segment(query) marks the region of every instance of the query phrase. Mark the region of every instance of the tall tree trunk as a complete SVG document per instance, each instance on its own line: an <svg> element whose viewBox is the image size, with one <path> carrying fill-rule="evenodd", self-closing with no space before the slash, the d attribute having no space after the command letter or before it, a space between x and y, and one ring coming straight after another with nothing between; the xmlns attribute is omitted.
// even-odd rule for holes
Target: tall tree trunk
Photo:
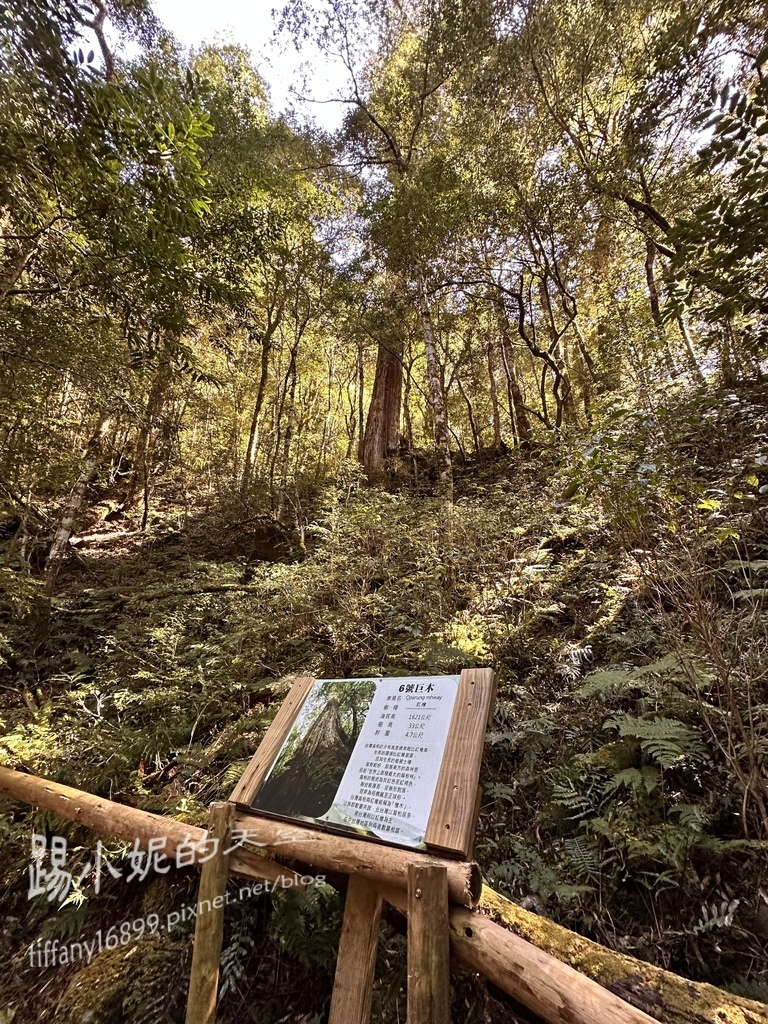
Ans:
<svg viewBox="0 0 768 1024"><path fill-rule="evenodd" d="M469 397L462 383L460 376L457 374L455 379L460 393L467 407L469 423L473 441L473 446L476 454L480 453L480 441L474 414L473 406Z"/></svg>
<svg viewBox="0 0 768 1024"><path fill-rule="evenodd" d="M272 349L272 340L282 320L284 305L280 304L277 308L274 315L271 308L268 312L266 329L261 340L262 348L260 362L260 375L251 420L248 443L240 485L241 496L246 494L252 482L257 450L259 421L263 405L269 373L269 359Z"/></svg>
<svg viewBox="0 0 768 1024"><path fill-rule="evenodd" d="M595 366L595 361L589 352L587 344L578 323L578 319L573 319L572 326L577 338L577 344L578 350L589 372L589 376L594 379L596 371Z"/></svg>
<svg viewBox="0 0 768 1024"><path fill-rule="evenodd" d="M720 349L719 354L720 368L723 384L728 387L733 386L736 382L738 377L736 365L734 340L732 327L730 321L726 321L720 333Z"/></svg>
<svg viewBox="0 0 768 1024"><path fill-rule="evenodd" d="M410 452L413 446L413 429L410 402L412 383L413 359L411 358L405 368L404 379L405 377L402 408L403 413L404 439Z"/></svg>
<svg viewBox="0 0 768 1024"><path fill-rule="evenodd" d="M295 400L297 380L297 374L295 352L292 352L292 357L290 371L290 388L287 401L287 420L286 427L283 437L283 445L277 515L278 520L281 520L284 511L286 498L291 444L294 434L296 418L295 413Z"/></svg>
<svg viewBox="0 0 768 1024"><path fill-rule="evenodd" d="M507 393L512 429L519 444L524 448L530 445L532 435L530 421L524 402L517 375L508 317L500 296L495 296L493 300L495 305L500 336L500 346L507 384Z"/></svg>
<svg viewBox="0 0 768 1024"><path fill-rule="evenodd" d="M502 447L502 439L500 414L494 355L494 351L491 338L489 336L486 346L486 354L487 368L489 380L489 392L492 410L493 438L493 447L495 451L500 451Z"/></svg>
<svg viewBox="0 0 768 1024"><path fill-rule="evenodd" d="M448 427L440 366L438 358L424 275L420 270L417 277L418 286L418 303L425 349L431 408L433 413L435 445L439 463L439 490L445 500L452 503L453 493L453 476Z"/></svg>
<svg viewBox="0 0 768 1024"><path fill-rule="evenodd" d="M400 423L403 376L403 338L391 338L379 343L373 389L361 450L361 459L369 479L374 480L383 474L387 456L398 448L400 437Z"/></svg>
<svg viewBox="0 0 768 1024"><path fill-rule="evenodd" d="M332 423L334 391L333 386L335 375L335 350L332 349L328 354L328 374L326 408L323 420L323 430L317 458L315 474L317 480L325 473L327 463L327 443L332 430Z"/></svg>
<svg viewBox="0 0 768 1024"><path fill-rule="evenodd" d="M549 344L550 368L553 376L552 393L555 400L555 426L558 433L562 426L573 423L575 419L575 411L572 388L567 361L567 352L562 332L558 332L547 282L543 277L538 280L539 297L546 324ZM544 401L544 393L542 389L542 398Z"/></svg>
<svg viewBox="0 0 768 1024"><path fill-rule="evenodd" d="M542 411L542 418L548 429L552 429L553 425L550 419L548 406L547 393L547 374L548 366L542 366L539 378L539 393ZM559 428L559 422L554 425Z"/></svg>
<svg viewBox="0 0 768 1024"><path fill-rule="evenodd" d="M587 344L578 324L578 320L574 319L572 324L577 340L577 348L587 372L582 372L581 381L582 401L586 422L591 426L593 422L592 413L592 389L595 378L595 363L588 350Z"/></svg>
<svg viewBox="0 0 768 1024"><path fill-rule="evenodd" d="M344 387L344 393L349 411L349 415L344 411L344 417L347 435L346 459L351 459L355 450L355 444L358 434L357 397L358 373L358 365L362 357L362 342L358 339L358 351L355 365L351 375ZM358 439L357 446L357 453L360 457L362 450L362 442Z"/></svg>
<svg viewBox="0 0 768 1024"><path fill-rule="evenodd" d="M53 593L57 576L62 563L79 514L85 502L88 487L101 461L104 439L112 427L114 420L114 413L111 408L101 413L83 457L80 474L65 503L60 521L53 540L45 567L45 579L46 591L48 595Z"/></svg>
<svg viewBox="0 0 768 1024"><path fill-rule="evenodd" d="M332 697L314 721L288 762L264 784L253 804L255 809L296 816L318 817L330 810L348 762L351 744L342 726L337 698Z"/></svg>
<svg viewBox="0 0 768 1024"><path fill-rule="evenodd" d="M271 460L269 477L271 490L273 495L275 490L275 478L278 461L281 457L281 473L276 514L279 520L283 510L285 497L285 487L287 483L288 460L291 440L293 434L295 393L297 378L296 366L297 354L303 330L297 329L295 339L290 351L289 362L280 392L275 419L275 443ZM284 431L283 427L283 416L287 408L288 423Z"/></svg>
<svg viewBox="0 0 768 1024"><path fill-rule="evenodd" d="M259 421L264 399L269 370L268 366L269 360L269 347L263 345L260 366L260 375L252 414L248 441L240 485L240 492L242 496L248 492L252 481L256 455Z"/></svg>
<svg viewBox="0 0 768 1024"><path fill-rule="evenodd" d="M137 504L140 485L143 493L144 507L142 530L146 527L154 434L155 428L164 406L171 378L170 350L165 343L161 351L139 430L135 447L135 459L122 508L127 511Z"/></svg>
<svg viewBox="0 0 768 1024"><path fill-rule="evenodd" d="M357 373L357 420L359 436L358 453L358 461L362 461L362 455L364 440L364 402L365 380L364 348L361 341L358 346Z"/></svg>

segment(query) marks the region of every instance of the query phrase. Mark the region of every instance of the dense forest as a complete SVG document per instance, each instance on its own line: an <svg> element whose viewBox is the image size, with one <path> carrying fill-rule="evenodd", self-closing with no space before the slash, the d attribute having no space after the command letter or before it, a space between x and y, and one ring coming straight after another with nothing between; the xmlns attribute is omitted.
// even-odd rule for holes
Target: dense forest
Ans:
<svg viewBox="0 0 768 1024"><path fill-rule="evenodd" d="M204 824L210 802L228 798L297 674L333 678L449 673L486 664L498 672L498 702L485 747L476 856L487 882L538 920L550 919L606 949L722 989L723 1006L706 1021L768 1020L768 932L768 60L768 7L757 0L294 0L274 18L286 46L319 48L344 69L343 124L335 133L319 127L308 98L280 115L248 49L232 41L184 51L144 0L5 0L0 18L0 764L189 823ZM27 951L40 940L66 941L195 900L196 872L92 878L95 834L9 799L0 803L0 1022L181 1022L194 925L144 936L83 963L41 969ZM320 1023L327 1017L344 897L328 884L228 907L221 968L220 1021ZM373 1020L405 1020L405 935L393 911L381 935ZM454 1021L512 1022L532 1019L477 975L453 977ZM66 838L71 885L57 894L28 895L31 835ZM131 845L103 839L108 864L124 863ZM727 993L750 1010L727 1017ZM333 100L324 82L312 83L315 100ZM653 1018L668 1020L664 1006L642 1005Z"/></svg>

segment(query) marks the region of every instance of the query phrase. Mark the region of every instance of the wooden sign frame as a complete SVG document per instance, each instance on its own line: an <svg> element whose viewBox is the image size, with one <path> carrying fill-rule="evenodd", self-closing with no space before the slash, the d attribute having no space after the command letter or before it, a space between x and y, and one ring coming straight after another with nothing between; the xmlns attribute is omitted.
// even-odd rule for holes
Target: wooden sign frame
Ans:
<svg viewBox="0 0 768 1024"><path fill-rule="evenodd" d="M466 859L471 855L477 823L480 792L478 787L485 731L493 715L496 687L496 673L490 668L464 669L460 675L458 689L425 835L426 849ZM251 806L291 730L315 681L315 677L303 676L296 679L252 759L229 799L246 813L279 817ZM351 836L349 831L319 822L310 823L302 818L301 825ZM386 839L359 835L359 840L389 844ZM286 816L287 821L297 820Z"/></svg>

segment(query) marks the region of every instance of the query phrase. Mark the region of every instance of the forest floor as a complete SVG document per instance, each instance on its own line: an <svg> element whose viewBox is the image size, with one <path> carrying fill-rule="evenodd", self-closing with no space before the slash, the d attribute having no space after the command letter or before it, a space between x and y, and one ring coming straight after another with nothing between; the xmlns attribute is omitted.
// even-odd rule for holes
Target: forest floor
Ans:
<svg viewBox="0 0 768 1024"><path fill-rule="evenodd" d="M766 410L757 392L747 391L700 408L671 436L661 411L654 424L620 423L599 440L521 455L486 456L456 467L456 494L450 508L430 494L427 460L398 464L387 489L365 488L353 474L305 496L302 530L280 527L264 507L209 495L186 495L169 479L152 494L147 532L139 530L141 513L111 521L109 503L96 504L80 529L54 601L49 634L32 642L23 625L39 586L30 576L26 601L5 609L0 751L5 764L197 824L212 800L228 796L297 673L328 677L446 673L492 663L499 675L498 702L481 770L484 793L476 853L488 883L523 905L619 951L768 1003L768 865L757 784L749 780L749 760L767 741L764 579L768 570ZM4 833L2 956L13 967L0 982L0 1021L93 1021L181 1020L185 985L168 986L188 968L192 925L96 955L93 962L40 970L27 953L37 938L70 941L194 901L194 874L105 880L97 897L88 876L60 905L26 897L31 831L68 838L68 871L94 857L95 836L74 825L6 803L1 826ZM330 992L341 911L339 894L322 888L259 899L228 914L222 969L222 1020L320 1021ZM374 1019L392 1022L404 1013L405 943L394 918L382 934ZM468 977L454 988L455 1020L514 1021L514 1013ZM736 733L734 709L753 723L751 735ZM108 847L126 857L124 843Z"/></svg>

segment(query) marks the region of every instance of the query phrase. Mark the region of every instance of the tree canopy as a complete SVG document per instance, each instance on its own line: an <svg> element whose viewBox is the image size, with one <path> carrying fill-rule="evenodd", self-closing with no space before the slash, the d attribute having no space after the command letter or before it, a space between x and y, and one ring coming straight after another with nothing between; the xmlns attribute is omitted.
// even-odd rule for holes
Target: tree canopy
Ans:
<svg viewBox="0 0 768 1024"><path fill-rule="evenodd" d="M6 0L0 16L0 762L193 823L212 800L228 797L296 674L324 677L330 710L306 748L296 733L288 760L305 781L313 776L312 750L325 750L328 779L337 778L360 723L343 678L438 673L491 664L499 671L499 706L487 739L477 856L492 885L526 907L602 944L618 972L622 954L728 990L733 999L768 1000L768 708L765 592L768 483L768 110L766 4L753 0L291 0L273 19L287 47L311 44L341 71L338 130L319 127L306 96L287 114L274 109L266 73L243 41L206 42L185 51L145 0ZM0 818L12 980L0 999L0 1020L32 1021L39 1006L62 1020L182 1020L183 986L163 1003L169 963L180 978L190 936L158 937L136 959L137 991L109 958L45 988L22 961L21 944L108 920L87 872L57 914L18 895L29 833L61 826L8 805ZM327 889L265 902L257 922L234 910L222 968L222 1020L325 1020L341 905ZM395 920L382 941L375 1009L383 1022L401 1019L405 948ZM455 1019L513 1021L518 1010L467 977L455 981ZM108 889L114 922L183 896L183 881L144 880L129 899L117 884ZM693 1002L669 1020L719 1021ZM72 825L69 847L86 863L87 833Z"/></svg>

